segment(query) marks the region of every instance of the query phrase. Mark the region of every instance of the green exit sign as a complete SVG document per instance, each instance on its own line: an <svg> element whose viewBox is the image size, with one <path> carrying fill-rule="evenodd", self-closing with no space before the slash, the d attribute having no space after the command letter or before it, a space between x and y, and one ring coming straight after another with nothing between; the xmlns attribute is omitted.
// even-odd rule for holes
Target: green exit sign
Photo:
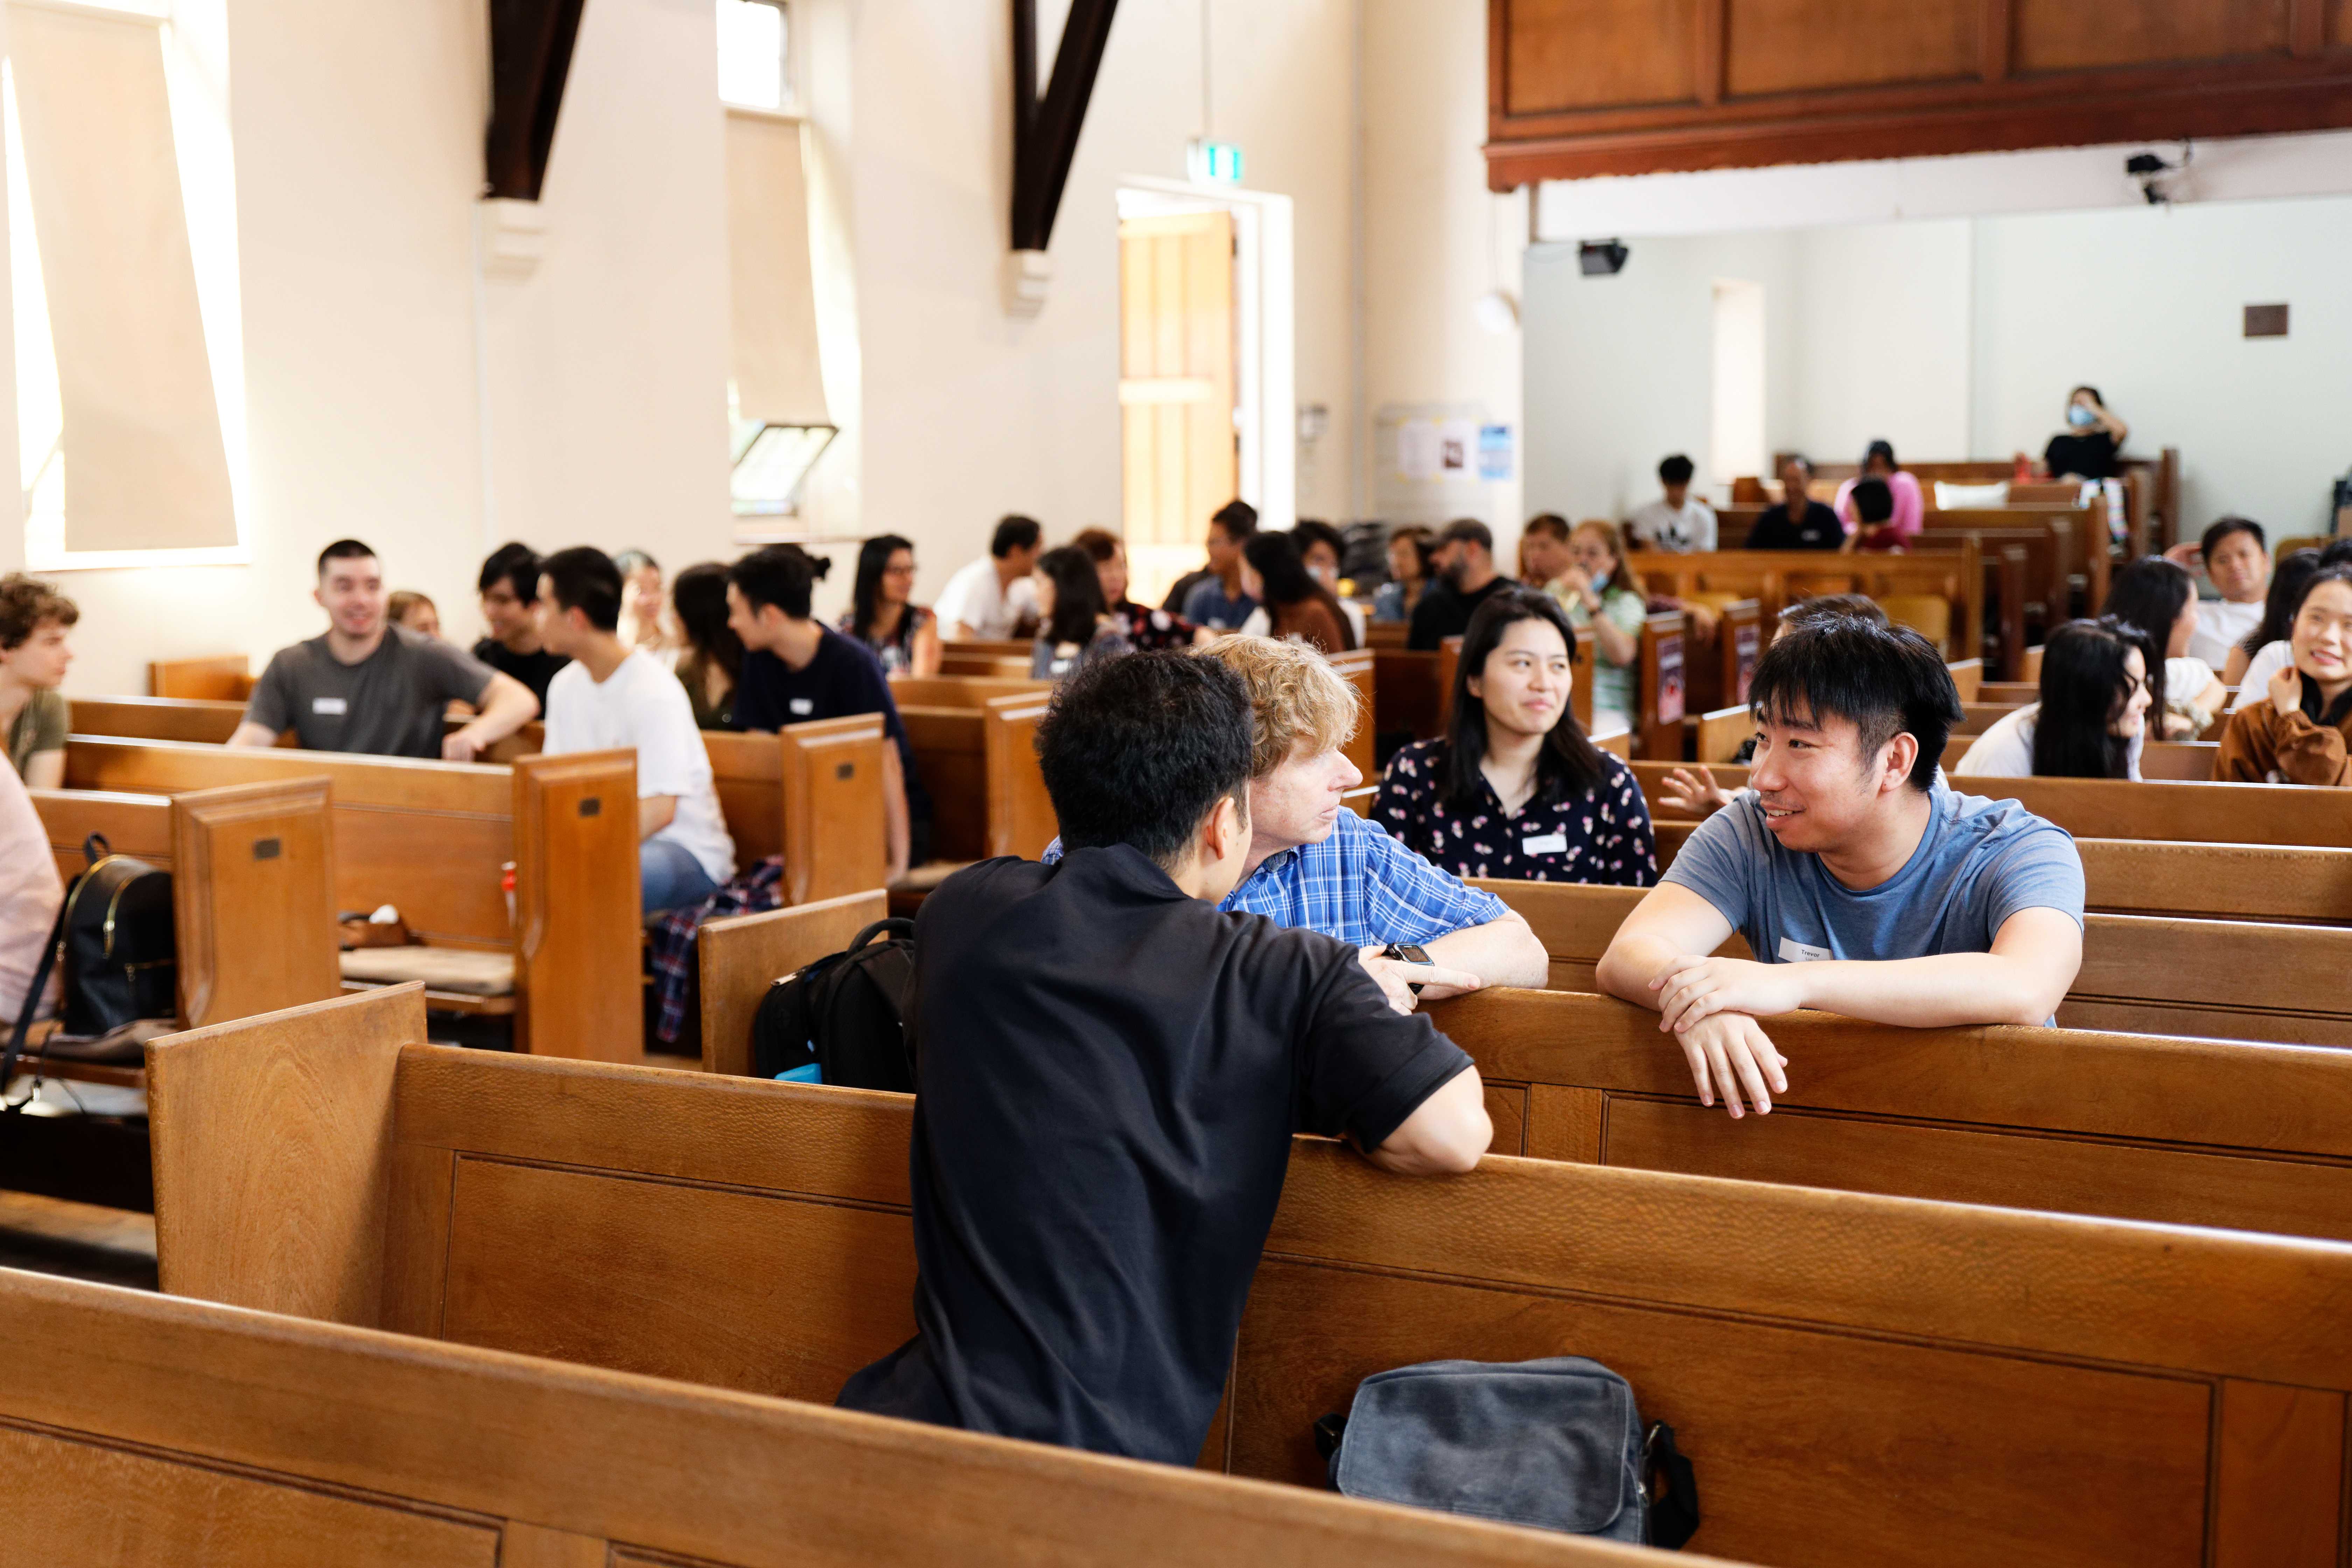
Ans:
<svg viewBox="0 0 2352 1568"><path fill-rule="evenodd" d="M1188 174L1194 184L1237 185L1242 182L1244 163L1242 150L1235 144L1205 141L1196 138L1188 144Z"/></svg>

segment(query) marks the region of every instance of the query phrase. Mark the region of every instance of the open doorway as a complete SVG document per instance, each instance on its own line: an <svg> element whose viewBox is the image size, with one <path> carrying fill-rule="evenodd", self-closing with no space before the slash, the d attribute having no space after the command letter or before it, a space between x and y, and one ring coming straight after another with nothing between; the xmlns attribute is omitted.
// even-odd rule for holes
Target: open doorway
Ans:
<svg viewBox="0 0 2352 1568"><path fill-rule="evenodd" d="M1290 201L1284 196L1133 178L1119 188L1122 529L1128 547L1132 597L1154 604L1178 576L1200 564L1209 514L1236 496L1258 508L1262 528L1288 528L1296 517Z"/></svg>

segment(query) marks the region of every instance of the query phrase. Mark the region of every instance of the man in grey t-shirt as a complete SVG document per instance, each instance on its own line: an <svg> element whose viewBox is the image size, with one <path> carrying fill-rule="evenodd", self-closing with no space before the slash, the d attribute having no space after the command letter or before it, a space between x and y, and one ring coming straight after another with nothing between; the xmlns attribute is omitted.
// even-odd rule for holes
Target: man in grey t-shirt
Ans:
<svg viewBox="0 0 2352 1568"><path fill-rule="evenodd" d="M1769 1092L1786 1092L1785 1063L1757 1019L1809 1006L1895 1026L1937 1026L2048 1022L2080 969L2085 881L2072 837L2016 803L1958 795L1937 778L1936 763L1961 709L1939 653L1916 632L1847 616L1786 627L1759 663L1750 691L1759 735L1750 785L1694 832L1662 881L1624 921L1598 968L1602 990L1660 1011L1685 1054L1704 1104L1721 1094L1731 1115L1770 1110ZM1755 960L1709 957L1737 930Z"/></svg>
<svg viewBox="0 0 2352 1568"><path fill-rule="evenodd" d="M331 616L327 634L278 651L257 684L243 719L228 742L232 746L270 746L290 729L304 749L467 761L537 716L540 705L527 687L446 643L388 626L381 566L369 546L345 539L321 552L315 599ZM444 736L443 712L455 700L479 710L473 721Z"/></svg>

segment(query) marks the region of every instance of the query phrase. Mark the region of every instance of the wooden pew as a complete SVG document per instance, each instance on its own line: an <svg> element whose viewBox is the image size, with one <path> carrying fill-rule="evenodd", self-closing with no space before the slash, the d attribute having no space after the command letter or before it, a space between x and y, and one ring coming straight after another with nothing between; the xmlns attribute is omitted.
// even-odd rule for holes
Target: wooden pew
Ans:
<svg viewBox="0 0 2352 1568"><path fill-rule="evenodd" d="M1688 658L1684 613L1676 609L1648 616L1640 642L1637 677L1634 749L1637 755L1651 761L1677 762L1684 760L1684 720L1688 708Z"/></svg>
<svg viewBox="0 0 2352 1568"><path fill-rule="evenodd" d="M798 907L707 921L697 931L703 1071L743 1077L751 1073L751 1027L760 1002L773 983L819 958L845 950L861 931L888 915L887 892L878 889Z"/></svg>
<svg viewBox="0 0 2352 1568"><path fill-rule="evenodd" d="M1023 689L992 694L993 682L960 689L943 680L903 683L898 707L933 808L932 860L959 863L1007 854L1036 858L1055 837L1055 818L1034 753L1035 731L1050 703L1051 684L1022 681Z"/></svg>
<svg viewBox="0 0 2352 1568"><path fill-rule="evenodd" d="M881 883L888 864L886 805L883 795L885 730L880 714L866 714L785 726L776 736L706 731L702 737L713 768L714 784L740 868L778 854L784 859L782 894L788 906L819 901Z"/></svg>
<svg viewBox="0 0 2352 1568"><path fill-rule="evenodd" d="M89 834L103 834L113 851L146 860L173 874L179 1018L184 1026L194 1026L332 997L339 994L330 784L323 776L185 791L173 796L68 790L31 792L62 874L68 879L86 865L81 847ZM139 1069L58 1061L55 1076L131 1082Z"/></svg>
<svg viewBox="0 0 2352 1568"><path fill-rule="evenodd" d="M245 703L199 699L151 697L74 698L69 701L70 729L73 733L209 743L226 743L243 718Z"/></svg>
<svg viewBox="0 0 2352 1568"><path fill-rule="evenodd" d="M2213 782L2220 747L2217 742L2198 741L2172 742L2150 741L2145 745L2141 761L2142 778L2150 781L2188 782Z"/></svg>
<svg viewBox="0 0 2352 1568"><path fill-rule="evenodd" d="M977 639L943 641L942 647L941 677L976 677L1020 679L1030 679L1034 645L1025 639Z"/></svg>
<svg viewBox="0 0 2352 1568"><path fill-rule="evenodd" d="M2020 800L2026 807L2081 837L2118 837L2189 842L2327 847L2352 845L2352 791L2298 786L2227 783L2147 782L2019 777L1985 780L1967 792ZM1665 817L1661 789L1671 765L1636 762L1633 767L1654 817ZM1718 784L1729 791L1747 785L1747 768L1717 763L1709 770Z"/></svg>
<svg viewBox="0 0 2352 1568"><path fill-rule="evenodd" d="M1695 742L1696 759L1700 763L1728 763L1756 731L1751 710L1746 704L1717 710L1700 715L1697 721Z"/></svg>
<svg viewBox="0 0 2352 1568"><path fill-rule="evenodd" d="M636 1060L643 1047L634 757L623 752L525 758L509 766L462 764L290 750L233 751L215 745L73 736L67 748L66 784L70 789L172 795L215 786L325 777L331 782L335 902L341 910L368 910L391 902L427 945L512 955L512 988L504 994L435 993L435 1006L512 1016L517 1050L576 1052L613 1060ZM515 866L515 900L511 915L501 885L502 867Z"/></svg>
<svg viewBox="0 0 2352 1568"><path fill-rule="evenodd" d="M150 695L159 698L180 698L243 702L249 697L255 682L247 655L152 662L148 665Z"/></svg>
<svg viewBox="0 0 2352 1568"><path fill-rule="evenodd" d="M2352 967L2352 929L2138 915L2086 915L2082 970L2056 1017L2063 1027L2352 1047L2352 1003L2340 980ZM1596 966L1622 921L1647 892L1634 888L1476 879L1471 885L1494 892L1529 922L1551 956L1549 989L1597 993ZM1754 956L1736 932L1719 952L1744 960Z"/></svg>
<svg viewBox="0 0 2352 1568"><path fill-rule="evenodd" d="M1895 554L1834 554L1821 552L1727 551L1685 554L1643 552L1632 561L1651 593L1687 598L1708 593L1731 593L1759 600L1760 624L1773 624L1787 605L1803 598L1832 593L1860 593L1883 601L1894 596L1941 600L1948 607L1948 657L1958 658L1979 655L1984 621L1984 584L1981 552L1973 541L1963 539L1957 549Z"/></svg>
<svg viewBox="0 0 2352 1568"><path fill-rule="evenodd" d="M1376 665L1374 653L1369 648L1360 648L1326 656L1329 663L1358 691L1360 719L1342 749L1365 780L1375 781L1381 776L1376 746L1378 721Z"/></svg>
<svg viewBox="0 0 2352 1568"><path fill-rule="evenodd" d="M1432 1018L1478 1061L1490 1096L1507 1096L1523 1137L1497 1152L1853 1191L2352 1241L2352 1132L2342 1111L2352 1100L2352 1055L2299 1047L2016 1026L1907 1030L1808 1012L1774 1019L1771 1035L1791 1061L1789 1091L1773 1095L1773 1113L1735 1122L1721 1110L1700 1107L1683 1055L1647 1010L1596 995L1500 990L1433 1005Z"/></svg>
<svg viewBox="0 0 2352 1568"><path fill-rule="evenodd" d="M1759 601L1753 598L1727 599L1723 595L1701 595L1696 596L1717 611L1719 620L1711 658L1697 658L1689 662L1686 706L1693 712L1745 705L1755 665L1767 641Z"/></svg>
<svg viewBox="0 0 2352 1568"><path fill-rule="evenodd" d="M1433 739L1443 733L1444 714L1450 698L1450 686L1441 684L1440 653L1375 646L1372 649L1376 689L1376 711L1390 731L1406 733L1413 740Z"/></svg>
<svg viewBox="0 0 2352 1568"><path fill-rule="evenodd" d="M0 1304L20 1353L44 1370L0 1393L0 1458L39 1500L10 1523L11 1561L152 1567L332 1563L347 1568L560 1568L942 1563L1068 1568L1110 1561L1176 1568L1213 1563L1350 1563L1389 1568L1640 1564L1654 1554L1166 1467L1131 1464L1034 1445L572 1365L10 1270L0 1270Z"/></svg>
<svg viewBox="0 0 2352 1568"><path fill-rule="evenodd" d="M1319 1486L1311 1425L1373 1371L1445 1356L1500 1362L1574 1352L1627 1374L1649 1419L1672 1422L1699 1468L1707 1502L1697 1548L1776 1563L1979 1565L2332 1563L2342 1550L2352 1249L2341 1244L1497 1156L1445 1182L1391 1178L1334 1143L1299 1140L1240 1334L1228 1401L1203 1458L1234 1474ZM161 1270L169 1292L759 1393L821 1400L911 1330L907 1097L418 1047L414 994L349 1000L182 1037L151 1047ZM235 1194L280 1195L266 1231ZM2282 1556L2281 1543L2308 1541L2320 1556ZM247 1137L220 1133L238 1108Z"/></svg>

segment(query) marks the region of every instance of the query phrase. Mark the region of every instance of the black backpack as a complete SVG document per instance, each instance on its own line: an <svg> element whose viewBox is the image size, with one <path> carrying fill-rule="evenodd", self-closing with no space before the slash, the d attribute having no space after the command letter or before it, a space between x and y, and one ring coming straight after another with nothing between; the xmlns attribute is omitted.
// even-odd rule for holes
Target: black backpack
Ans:
<svg viewBox="0 0 2352 1568"><path fill-rule="evenodd" d="M914 954L912 921L890 918L865 928L845 951L822 958L772 984L755 1015L751 1032L754 1071L759 1077L903 1092L915 1090L913 1056L905 1022L911 997Z"/></svg>
<svg viewBox="0 0 2352 1568"><path fill-rule="evenodd" d="M173 1016L176 1010L176 954L172 875L134 858L113 854L104 837L92 834L83 845L88 868L73 879L0 1065L0 1086L12 1077L51 972L60 961L64 966L62 1033L74 1037L99 1037L140 1019Z"/></svg>

